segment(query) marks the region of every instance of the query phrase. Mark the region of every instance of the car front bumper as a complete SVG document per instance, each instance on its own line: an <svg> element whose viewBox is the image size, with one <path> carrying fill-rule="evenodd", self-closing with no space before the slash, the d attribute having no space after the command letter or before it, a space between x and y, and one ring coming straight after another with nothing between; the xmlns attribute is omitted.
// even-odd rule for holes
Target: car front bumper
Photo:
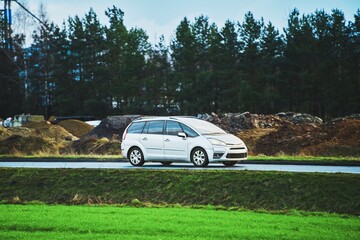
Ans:
<svg viewBox="0 0 360 240"><path fill-rule="evenodd" d="M213 147L211 157L209 157L209 162L216 162L233 161L237 161L246 160L247 158L248 149L243 145L227 145L225 146L215 146Z"/></svg>

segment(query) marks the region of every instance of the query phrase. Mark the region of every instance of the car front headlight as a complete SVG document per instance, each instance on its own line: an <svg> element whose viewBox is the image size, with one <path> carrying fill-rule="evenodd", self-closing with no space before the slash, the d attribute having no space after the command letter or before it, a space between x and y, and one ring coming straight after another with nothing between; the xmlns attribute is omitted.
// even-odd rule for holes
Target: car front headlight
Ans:
<svg viewBox="0 0 360 240"><path fill-rule="evenodd" d="M226 144L226 143L217 139L210 138L209 140L212 145L220 145L225 146Z"/></svg>

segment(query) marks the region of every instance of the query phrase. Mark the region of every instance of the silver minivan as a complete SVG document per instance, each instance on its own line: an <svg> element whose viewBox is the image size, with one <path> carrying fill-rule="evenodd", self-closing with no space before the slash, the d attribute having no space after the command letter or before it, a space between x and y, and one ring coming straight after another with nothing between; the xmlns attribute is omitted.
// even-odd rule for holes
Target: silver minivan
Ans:
<svg viewBox="0 0 360 240"><path fill-rule="evenodd" d="M240 161L247 159L248 149L242 140L235 136L226 132L212 123L192 117L147 117L135 119L126 129L123 134L121 148L123 156L127 158L133 166L141 166L146 162L160 162L164 165L169 165L174 162L191 162L198 167L204 167L211 163L216 163L220 162L227 166L233 166Z"/></svg>

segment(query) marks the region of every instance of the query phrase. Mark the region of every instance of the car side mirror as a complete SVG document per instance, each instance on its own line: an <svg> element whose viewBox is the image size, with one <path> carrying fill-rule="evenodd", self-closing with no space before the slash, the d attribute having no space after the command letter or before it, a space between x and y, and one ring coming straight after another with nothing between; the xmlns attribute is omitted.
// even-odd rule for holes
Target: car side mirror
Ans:
<svg viewBox="0 0 360 240"><path fill-rule="evenodd" d="M179 132L178 135L178 137L186 138L186 134L183 132Z"/></svg>

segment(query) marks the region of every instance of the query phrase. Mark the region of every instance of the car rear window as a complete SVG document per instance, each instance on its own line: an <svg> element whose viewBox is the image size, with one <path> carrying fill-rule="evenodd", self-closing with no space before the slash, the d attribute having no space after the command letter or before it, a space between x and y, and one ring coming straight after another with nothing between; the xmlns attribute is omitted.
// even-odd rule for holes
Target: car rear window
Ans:
<svg viewBox="0 0 360 240"><path fill-rule="evenodd" d="M129 128L127 132L130 133L141 133L144 127L145 123L146 122L134 122Z"/></svg>

